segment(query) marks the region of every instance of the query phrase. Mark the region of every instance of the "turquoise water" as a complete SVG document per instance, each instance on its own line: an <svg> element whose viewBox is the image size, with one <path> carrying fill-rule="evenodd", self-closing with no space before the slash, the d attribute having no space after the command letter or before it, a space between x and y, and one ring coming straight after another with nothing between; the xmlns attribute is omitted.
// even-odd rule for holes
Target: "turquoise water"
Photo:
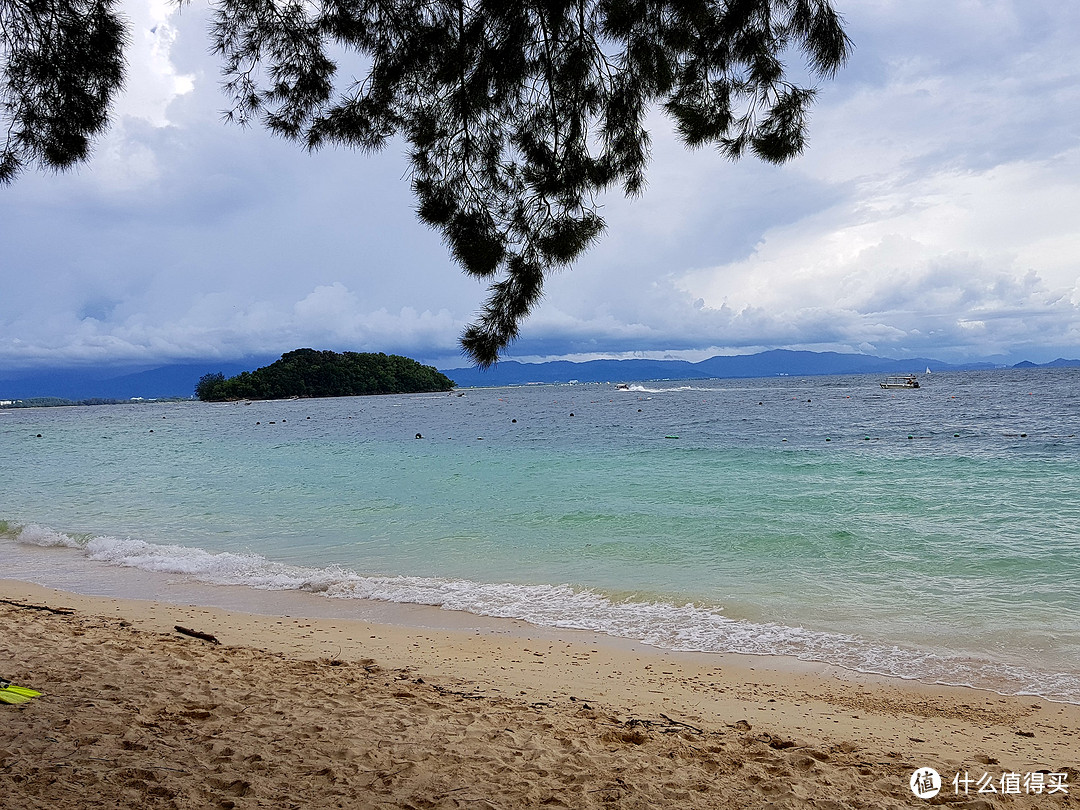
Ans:
<svg viewBox="0 0 1080 810"><path fill-rule="evenodd" d="M675 649L790 655L875 672L1080 702L1080 402L1077 370L1036 369L928 375L919 391L883 391L872 376L636 383L626 392L609 385L529 386L438 395L220 404L188 403L1 411L0 552L17 563L11 575L48 584L50 568L78 559L82 589L119 568L163 573L171 581L311 591L328 597L420 603L555 626L597 630Z"/></svg>

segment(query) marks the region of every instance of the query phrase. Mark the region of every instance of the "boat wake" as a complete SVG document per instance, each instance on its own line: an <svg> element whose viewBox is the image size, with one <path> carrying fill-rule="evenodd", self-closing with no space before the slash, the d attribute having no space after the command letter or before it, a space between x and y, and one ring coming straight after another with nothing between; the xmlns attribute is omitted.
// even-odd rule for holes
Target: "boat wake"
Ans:
<svg viewBox="0 0 1080 810"><path fill-rule="evenodd" d="M699 386L690 386L686 385L665 387L648 387L642 384L635 383L629 385L628 390L632 392L661 394L694 391L707 392L714 392L719 389Z"/></svg>

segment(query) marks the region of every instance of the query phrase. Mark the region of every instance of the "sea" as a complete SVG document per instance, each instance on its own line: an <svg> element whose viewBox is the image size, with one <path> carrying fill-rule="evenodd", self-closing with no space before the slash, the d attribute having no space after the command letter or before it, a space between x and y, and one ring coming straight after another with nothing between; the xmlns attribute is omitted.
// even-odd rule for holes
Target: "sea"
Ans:
<svg viewBox="0 0 1080 810"><path fill-rule="evenodd" d="M875 376L796 377L525 386L459 390L441 394L222 403L174 402L0 410L0 575L82 593L106 593L206 603L208 593L243 592L256 607L292 592L333 605L339 614L369 617L371 605L424 605L477 616L517 619L540 627L587 630L671 650L787 657L871 673L1080 704L1080 369L1036 368L921 374L918 390L884 390Z"/></svg>

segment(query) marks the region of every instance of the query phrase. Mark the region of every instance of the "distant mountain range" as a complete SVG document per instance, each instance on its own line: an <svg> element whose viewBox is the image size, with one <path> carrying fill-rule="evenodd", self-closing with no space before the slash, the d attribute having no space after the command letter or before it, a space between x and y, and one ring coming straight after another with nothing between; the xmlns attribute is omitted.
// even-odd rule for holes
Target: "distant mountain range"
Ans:
<svg viewBox="0 0 1080 810"><path fill-rule="evenodd" d="M460 387L496 386L533 383L600 382L621 382L668 379L748 378L785 375L794 376L844 375L865 373L888 374L921 373L926 367L935 372L1002 368L1000 364L988 362L949 364L930 358L912 358L900 360L850 353L772 350L751 355L715 356L696 363L674 360L599 360L584 362L555 361L533 364L505 361L487 370L471 368L441 370ZM1080 360L1059 359L1046 364L1018 363L1015 368L1056 367L1080 367Z"/></svg>
<svg viewBox="0 0 1080 810"><path fill-rule="evenodd" d="M146 370L133 371L129 369L59 369L12 374L0 370L0 400L22 399L42 397L57 397L71 400L193 397L196 385L203 374L221 372L227 377L267 365L278 358L270 357L227 363L211 360L202 363L172 364Z"/></svg>
<svg viewBox="0 0 1080 810"><path fill-rule="evenodd" d="M476 368L439 369L461 387L501 386L534 383L601 382L624 382L669 379L748 378L752 377L921 373L926 367L935 372L1001 368L997 363L948 364L931 358L915 358L900 360L857 354L780 350L773 350L751 355L717 356L695 363L676 360L598 360L585 362L555 361L540 363L524 363L508 360L484 371ZM201 363L173 364L150 369L62 369L17 373L0 371L0 401L44 397L58 397L71 400L192 397L201 375L220 372L229 377L270 364L277 357L252 357L244 361L224 363L212 359ZM1042 365L1025 361L1012 368L1080 367L1080 359L1060 359Z"/></svg>

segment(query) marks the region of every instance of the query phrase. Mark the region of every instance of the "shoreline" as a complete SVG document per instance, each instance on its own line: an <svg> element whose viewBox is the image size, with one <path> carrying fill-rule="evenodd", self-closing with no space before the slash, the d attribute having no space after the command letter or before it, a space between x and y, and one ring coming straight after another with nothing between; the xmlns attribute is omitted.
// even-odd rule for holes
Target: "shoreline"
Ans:
<svg viewBox="0 0 1080 810"><path fill-rule="evenodd" d="M338 617L257 614L222 608L82 595L14 580L0 580L0 615L8 622L0 646L6 678L46 693L17 710L0 732L0 770L48 775L27 757L43 755L28 729L39 721L98 794L103 771L127 758L124 732L107 744L90 709L132 689L123 728L145 727L146 712L156 705L159 719L143 743L159 759L170 756L196 725L176 712L195 711L208 722L224 719L229 699L247 707L229 723L191 744L212 751L221 735L235 732L228 763L217 763L248 788L228 806L286 805L289 797L305 806L327 806L297 772L291 782L258 782L250 756L270 757L258 744L258 728L274 727L282 740L317 752L370 736L365 722L388 726L363 743L374 748L341 755L336 780L354 788L348 807L400 806L412 791L435 806L458 806L446 773L470 786L469 793L496 807L536 806L551 798L568 807L591 806L604 795L645 807L675 791L686 806L755 806L767 800L798 806L920 806L907 784L913 770L933 766L945 780L941 795L951 803L988 798L992 806L1068 806L1080 796L1080 706L1031 697L1008 697L968 687L934 686L789 659L721 654L672 652L622 639L421 608L394 611L403 624ZM1063 773L1068 793L954 795L953 774L1004 774ZM356 760L400 746L410 778L357 794ZM461 752L410 738L417 726L429 729L429 742L458 727L485 728L493 735L509 732L514 740L471 741L470 755L447 763ZM183 807L195 788L166 771L141 780L149 805ZM46 792L52 806L94 806L71 783ZM677 776L653 771L669 756L687 764L687 785L665 788ZM326 731L354 709L358 681L371 705L338 733ZM278 694L324 695L313 701L240 701L242 694ZM523 750L553 761L529 778ZM217 644L178 634L177 625L216 637ZM31 798L32 779L0 790ZM569 759L560 740L585 740ZM70 615L35 609L31 606L74 609ZM102 682L87 684L85 674L97 671ZM318 735L302 731L311 724L324 726ZM152 787L168 786L158 803ZM73 725L83 735L67 738Z"/></svg>
<svg viewBox="0 0 1080 810"><path fill-rule="evenodd" d="M829 667L861 677L934 686L971 688L1005 696L1018 696L1080 706L1076 667L1060 668L1018 660L1006 661L980 657L980 652L948 652L928 665L919 659L918 647L846 640L840 631L809 631L826 642L827 649L818 648L815 655L801 655L782 642L753 645L765 649L733 650L673 646L642 640L637 628L573 629L546 623L545 617L488 615L483 604L456 609L423 600L425 596L440 598L440 593L419 593L417 601L345 596L337 599L316 588L294 587L263 587L201 579L201 573L189 575L126 564L96 565L83 555L66 554L73 547L65 534L34 526L69 542L32 544L30 552L17 543L4 547L9 578L67 591L107 597L126 596L137 599L209 606L245 613L297 614L319 618L357 618L382 624L429 627L435 629L477 628L487 630L518 626L533 634L560 633L594 634L605 643L643 647L663 653L698 655L712 661L721 655L749 661L773 661L769 668L809 670ZM768 632L774 625L766 623L750 629ZM195 547L197 553L216 556ZM615 616L617 626L623 617Z"/></svg>

